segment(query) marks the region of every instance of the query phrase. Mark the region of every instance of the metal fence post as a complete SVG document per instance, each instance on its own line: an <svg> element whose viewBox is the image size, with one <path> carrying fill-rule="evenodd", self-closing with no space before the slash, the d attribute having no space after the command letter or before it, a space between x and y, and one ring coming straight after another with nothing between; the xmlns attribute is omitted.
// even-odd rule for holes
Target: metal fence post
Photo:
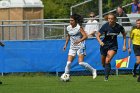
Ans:
<svg viewBox="0 0 140 93"><path fill-rule="evenodd" d="M27 34L26 35L28 41L30 39L29 34L29 20L27 20L26 25L26 30Z"/></svg>
<svg viewBox="0 0 140 93"><path fill-rule="evenodd" d="M4 27L3 24L4 26L4 21L2 21L2 40L4 40Z"/></svg>
<svg viewBox="0 0 140 93"><path fill-rule="evenodd" d="M64 38L66 38L66 25L64 25Z"/></svg>
<svg viewBox="0 0 140 93"><path fill-rule="evenodd" d="M45 39L45 35L44 28L44 22L43 20L41 24L42 32L42 37L41 35L42 39Z"/></svg>
<svg viewBox="0 0 140 93"><path fill-rule="evenodd" d="M100 0L99 1L98 5L99 7L99 24L100 22L99 27L101 27L102 23L103 11L102 10L103 6L102 8L102 2L104 1Z"/></svg>

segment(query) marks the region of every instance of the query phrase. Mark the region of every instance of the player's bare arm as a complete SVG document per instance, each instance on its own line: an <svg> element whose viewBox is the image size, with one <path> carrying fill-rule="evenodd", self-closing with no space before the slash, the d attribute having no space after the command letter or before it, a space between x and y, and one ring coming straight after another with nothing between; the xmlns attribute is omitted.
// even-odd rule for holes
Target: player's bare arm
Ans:
<svg viewBox="0 0 140 93"><path fill-rule="evenodd" d="M104 46L104 44L101 40L100 38L101 34L102 33L98 32L97 33L96 37L98 41L101 46Z"/></svg>
<svg viewBox="0 0 140 93"><path fill-rule="evenodd" d="M123 37L123 51L126 51L126 33L124 33L126 32L122 33Z"/></svg>
<svg viewBox="0 0 140 93"><path fill-rule="evenodd" d="M66 48L68 44L70 37L69 33L66 38L66 40L65 44L63 48L63 50L66 50Z"/></svg>

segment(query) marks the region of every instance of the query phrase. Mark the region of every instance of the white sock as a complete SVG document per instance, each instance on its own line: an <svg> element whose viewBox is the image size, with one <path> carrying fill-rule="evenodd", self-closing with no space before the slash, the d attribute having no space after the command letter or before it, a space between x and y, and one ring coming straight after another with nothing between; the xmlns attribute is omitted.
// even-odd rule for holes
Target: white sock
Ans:
<svg viewBox="0 0 140 93"><path fill-rule="evenodd" d="M83 66L83 67L92 72L94 70L96 70L94 68L87 63L83 62L79 62L79 65Z"/></svg>
<svg viewBox="0 0 140 93"><path fill-rule="evenodd" d="M71 63L70 61L67 61L67 63L65 67L65 74L69 74L70 73L70 69Z"/></svg>

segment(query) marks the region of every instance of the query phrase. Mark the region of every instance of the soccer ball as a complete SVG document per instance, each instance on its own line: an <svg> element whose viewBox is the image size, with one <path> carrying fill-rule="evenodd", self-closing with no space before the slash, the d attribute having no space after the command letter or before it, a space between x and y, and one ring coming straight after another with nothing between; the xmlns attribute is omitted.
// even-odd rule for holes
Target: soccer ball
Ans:
<svg viewBox="0 0 140 93"><path fill-rule="evenodd" d="M60 80L66 82L68 82L70 79L70 74L65 74L65 73L61 75Z"/></svg>

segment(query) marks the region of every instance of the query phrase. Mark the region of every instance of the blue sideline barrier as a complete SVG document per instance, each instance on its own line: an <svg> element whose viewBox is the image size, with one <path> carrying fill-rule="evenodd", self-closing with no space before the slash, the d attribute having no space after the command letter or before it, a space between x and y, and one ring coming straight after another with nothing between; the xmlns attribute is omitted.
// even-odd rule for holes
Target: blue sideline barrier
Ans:
<svg viewBox="0 0 140 93"><path fill-rule="evenodd" d="M65 42L65 40L41 40L39 41L5 41L5 47L0 47L0 53L1 51L0 58L0 71L1 73L16 72L63 72L66 64L68 51L69 47L67 47L67 49L64 53L63 49L62 49ZM96 39L93 38L91 39L86 40L86 47L87 47L86 51L87 55L85 57L85 62L87 62L91 65L98 70L103 70L101 63L99 45ZM118 38L119 46L118 52L116 55L112 60L111 65L112 65L112 69L115 69L115 60L118 59L128 56L128 54L127 52L123 52L122 49L123 42L121 37ZM71 72L72 71L80 71L85 70L85 69L78 65L77 58L76 56L76 58L72 64ZM132 54L131 54L129 67L126 69L132 69L136 59L135 58L133 51L132 50Z"/></svg>

